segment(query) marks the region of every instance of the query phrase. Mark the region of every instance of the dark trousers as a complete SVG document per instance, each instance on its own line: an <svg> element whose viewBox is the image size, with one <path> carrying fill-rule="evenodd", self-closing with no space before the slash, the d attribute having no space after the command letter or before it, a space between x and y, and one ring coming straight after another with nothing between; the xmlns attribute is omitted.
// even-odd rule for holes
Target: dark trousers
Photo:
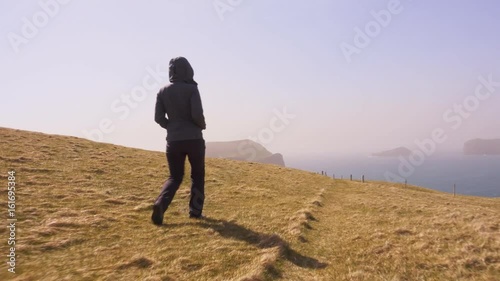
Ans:
<svg viewBox="0 0 500 281"><path fill-rule="evenodd" d="M192 179L189 207L191 216L199 216L202 214L205 196L204 191L205 161L205 142L202 138L193 140L171 141L167 142L166 154L169 167L170 175L162 188L161 192L154 205L160 206L163 213L167 210L183 180L186 155L190 163L191 169L191 181Z"/></svg>

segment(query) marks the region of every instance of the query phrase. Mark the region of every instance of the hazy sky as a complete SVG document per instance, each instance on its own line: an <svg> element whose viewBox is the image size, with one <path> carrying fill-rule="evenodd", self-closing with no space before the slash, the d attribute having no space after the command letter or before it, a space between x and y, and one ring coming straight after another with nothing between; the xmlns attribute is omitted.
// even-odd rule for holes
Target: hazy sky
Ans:
<svg viewBox="0 0 500 281"><path fill-rule="evenodd" d="M170 57L185 56L192 64L202 97L207 122L206 141L224 141L253 137L272 151L286 154L330 152L373 152L404 145L411 147L414 141L430 137L434 129L442 129L447 138L438 149L457 149L469 138L500 138L500 1L433 1L429 0L373 1L346 1L183 0L167 1L28 0L0 2L0 80L1 105L0 126L82 137L87 137L117 144L156 150L164 150L165 133L152 119L157 90L169 81L165 75ZM480 86L479 76L491 81ZM455 106L465 103L462 113Z"/></svg>

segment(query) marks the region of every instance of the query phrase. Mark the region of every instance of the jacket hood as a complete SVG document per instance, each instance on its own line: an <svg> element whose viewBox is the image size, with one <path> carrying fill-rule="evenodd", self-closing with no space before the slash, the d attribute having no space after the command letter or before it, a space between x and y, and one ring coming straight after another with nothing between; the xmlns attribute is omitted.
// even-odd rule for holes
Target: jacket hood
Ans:
<svg viewBox="0 0 500 281"><path fill-rule="evenodd" d="M193 80L194 74L193 69L187 59L183 57L177 57L170 60L169 65L169 78L170 82L183 82L196 85L198 84Z"/></svg>

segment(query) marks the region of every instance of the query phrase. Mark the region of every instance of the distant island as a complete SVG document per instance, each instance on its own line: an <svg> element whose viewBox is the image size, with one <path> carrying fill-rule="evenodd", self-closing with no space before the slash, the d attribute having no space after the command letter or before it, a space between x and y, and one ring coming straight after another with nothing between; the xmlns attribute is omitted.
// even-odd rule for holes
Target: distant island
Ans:
<svg viewBox="0 0 500 281"><path fill-rule="evenodd" d="M279 153L272 153L260 144L251 140L245 140L218 142L206 142L206 157L217 158L221 158L245 161L278 165L284 167L285 165L283 155Z"/></svg>
<svg viewBox="0 0 500 281"><path fill-rule="evenodd" d="M399 147L397 148L380 152L376 153L373 153L372 156L383 157L397 157L401 156L405 157L410 155L411 154L411 150L405 147Z"/></svg>
<svg viewBox="0 0 500 281"><path fill-rule="evenodd" d="M464 145L463 150L463 151L465 155L500 155L500 139L475 139L467 141Z"/></svg>

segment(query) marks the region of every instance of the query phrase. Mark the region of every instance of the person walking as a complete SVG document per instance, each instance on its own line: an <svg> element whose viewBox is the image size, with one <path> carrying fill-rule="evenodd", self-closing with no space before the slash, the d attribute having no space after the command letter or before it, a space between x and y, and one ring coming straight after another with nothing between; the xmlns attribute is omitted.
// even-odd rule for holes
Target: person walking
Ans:
<svg viewBox="0 0 500 281"><path fill-rule="evenodd" d="M157 96L155 111L155 122L167 131L167 137L166 156L170 172L170 176L163 185L160 193L153 206L152 221L155 225L162 225L165 211L167 210L183 180L186 156L191 166L191 188L189 206L189 217L194 218L201 218L205 199L204 188L205 166L205 143L202 132L206 126L200 94L196 83L193 79L194 71L187 59L183 57L177 57L170 60L169 65L169 76L170 84L161 89Z"/></svg>

